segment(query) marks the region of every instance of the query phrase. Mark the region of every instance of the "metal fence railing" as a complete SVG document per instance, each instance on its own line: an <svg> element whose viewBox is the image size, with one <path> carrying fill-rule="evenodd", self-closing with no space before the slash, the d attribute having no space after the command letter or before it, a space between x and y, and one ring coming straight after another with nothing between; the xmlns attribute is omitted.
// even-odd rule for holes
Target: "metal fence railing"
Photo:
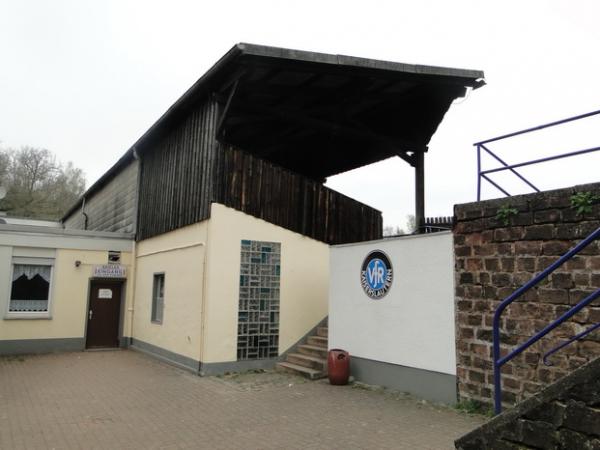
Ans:
<svg viewBox="0 0 600 450"><path fill-rule="evenodd" d="M477 201L481 201L481 195L482 181L486 181L505 195L510 196L509 192L492 179L489 175L500 172L509 171L536 192L541 192L535 185L521 174L517 169L524 167L555 160L572 157L589 153L600 151L600 146L566 152L556 155L518 163L514 164L509 164L502 159L499 155L490 148L491 143L522 135L543 129L552 127L594 116L600 115L600 110L596 110L591 112L526 129L507 134L482 141L473 144L477 149ZM490 156L495 160L500 163L500 167L482 170L482 152Z"/></svg>

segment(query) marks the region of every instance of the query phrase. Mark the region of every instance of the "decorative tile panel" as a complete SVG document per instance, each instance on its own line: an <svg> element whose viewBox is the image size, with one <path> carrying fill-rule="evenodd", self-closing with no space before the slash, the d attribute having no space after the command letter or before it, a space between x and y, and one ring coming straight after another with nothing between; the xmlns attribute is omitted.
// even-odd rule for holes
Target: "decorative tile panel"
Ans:
<svg viewBox="0 0 600 450"><path fill-rule="evenodd" d="M240 287L238 321L238 335L237 356L239 360L274 358L278 356L280 280L281 243L241 240L241 247Z"/></svg>

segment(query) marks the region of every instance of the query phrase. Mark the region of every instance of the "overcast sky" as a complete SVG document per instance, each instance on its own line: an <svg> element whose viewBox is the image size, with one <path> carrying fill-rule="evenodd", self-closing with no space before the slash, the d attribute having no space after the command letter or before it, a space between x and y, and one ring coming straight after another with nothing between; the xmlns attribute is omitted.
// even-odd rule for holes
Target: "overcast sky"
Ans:
<svg viewBox="0 0 600 450"><path fill-rule="evenodd" d="M594 1L370 1L192 1L54 1L0 0L0 146L17 148L23 145L47 148L85 171L89 186L125 152L190 85L238 41L412 63L485 70L487 85L454 103L431 142L426 162L426 215L451 215L453 204L475 200L476 156L472 143L485 138L600 108L600 2ZM398 159L392 159L329 179L329 186L383 211L385 224L402 224L414 208L413 169ZM600 116L578 125L493 147L510 163L562 152L600 145ZM543 190L599 180L600 158L600 153L522 171ZM506 177L496 177L511 193L528 192ZM483 190L487 199L499 196L492 188Z"/></svg>

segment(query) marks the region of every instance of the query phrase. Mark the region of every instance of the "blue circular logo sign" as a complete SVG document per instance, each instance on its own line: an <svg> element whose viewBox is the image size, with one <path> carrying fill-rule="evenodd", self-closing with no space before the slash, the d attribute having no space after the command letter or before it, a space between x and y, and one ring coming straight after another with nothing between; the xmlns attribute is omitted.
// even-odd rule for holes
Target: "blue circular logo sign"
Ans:
<svg viewBox="0 0 600 450"><path fill-rule="evenodd" d="M363 262L361 270L361 286L368 297L375 300L383 298L387 293L391 287L393 279L393 269L390 261L387 255L378 249L369 253Z"/></svg>

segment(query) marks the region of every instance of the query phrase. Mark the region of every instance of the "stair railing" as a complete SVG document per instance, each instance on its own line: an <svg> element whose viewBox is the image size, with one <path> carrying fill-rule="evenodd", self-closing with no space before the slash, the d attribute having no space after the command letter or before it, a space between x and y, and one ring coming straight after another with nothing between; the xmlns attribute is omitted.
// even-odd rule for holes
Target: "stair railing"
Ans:
<svg viewBox="0 0 600 450"><path fill-rule="evenodd" d="M534 278L518 289L500 303L494 314L493 323L493 353L494 375L494 405L495 413L499 414L502 409L501 367L542 338L551 331L572 317L585 307L600 297L600 289L595 291L541 330L522 344L504 356L501 356L500 347L500 322L503 311L513 302L544 279L594 241L600 237L600 226L587 237ZM551 355L570 343L594 331L598 325L576 336L569 342L561 345L549 352ZM545 358L550 355L546 353Z"/></svg>
<svg viewBox="0 0 600 450"><path fill-rule="evenodd" d="M579 340L591 333L600 328L600 322L591 327L577 334L576 335L547 352L543 356L543 362L546 366L550 366L554 365L547 359L552 355L558 352L558 351L574 342Z"/></svg>

